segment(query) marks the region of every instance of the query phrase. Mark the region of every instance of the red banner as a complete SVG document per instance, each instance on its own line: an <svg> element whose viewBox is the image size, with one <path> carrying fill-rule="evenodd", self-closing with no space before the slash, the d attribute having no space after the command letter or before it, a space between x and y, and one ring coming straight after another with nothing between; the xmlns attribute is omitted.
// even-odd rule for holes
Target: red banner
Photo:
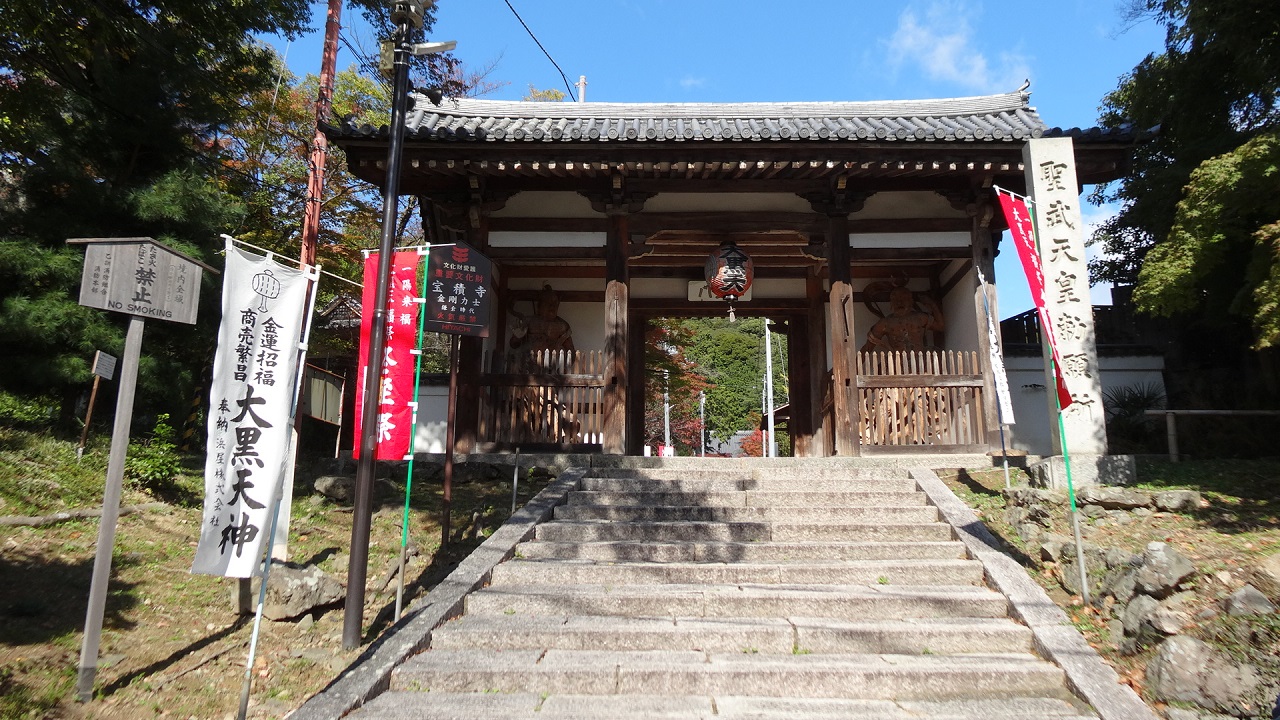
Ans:
<svg viewBox="0 0 1280 720"><path fill-rule="evenodd" d="M414 299L420 297L417 288L418 271L421 255L415 250L396 252L393 261L386 319L386 337L379 406L377 460L403 460L408 453L412 431L416 361L413 352L416 345L420 303ZM359 458L362 432L364 378L369 364L369 348L377 283L378 253L373 252L365 260L358 376L360 380L356 388L353 456Z"/></svg>
<svg viewBox="0 0 1280 720"><path fill-rule="evenodd" d="M1004 191L997 191L997 195L1007 221L1025 273L1040 321L1042 336L1049 345L1054 365L1057 392L1060 409L1064 409L1072 403L1072 397L1067 388L1062 372L1062 364L1057 345L1052 322L1044 301L1044 276L1035 237L1033 218L1023 198Z"/></svg>

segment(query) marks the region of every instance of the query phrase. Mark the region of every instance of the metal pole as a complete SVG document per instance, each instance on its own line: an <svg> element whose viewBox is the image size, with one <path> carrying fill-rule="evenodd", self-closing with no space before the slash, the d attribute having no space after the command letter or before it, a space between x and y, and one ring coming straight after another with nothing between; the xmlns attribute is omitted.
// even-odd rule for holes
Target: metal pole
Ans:
<svg viewBox="0 0 1280 720"><path fill-rule="evenodd" d="M105 602L109 583L115 534L117 526L125 462L129 441L139 359L145 321L140 316L130 316L123 359L104 494L102 515L100 521L76 690L78 701L86 702L92 699L96 673Z"/></svg>
<svg viewBox="0 0 1280 720"><path fill-rule="evenodd" d="M664 369L664 391L663 395L664 413L664 448L671 447L670 416L669 389L669 371Z"/></svg>
<svg viewBox="0 0 1280 720"><path fill-rule="evenodd" d="M772 347L770 326L771 322L767 317L764 322L766 351L766 388L767 424L769 436L767 457L778 457L774 411L772 356Z"/></svg>
<svg viewBox="0 0 1280 720"><path fill-rule="evenodd" d="M418 306L418 329L416 346L413 352L415 356L415 376L412 407L412 415L406 472L406 486L402 522L402 532L399 556L395 612L394 618L397 623L402 615L404 594L406 579L406 569L413 474L416 452L416 442L420 393L420 383L426 308L425 303L425 286L429 271L429 266L422 271L423 282L419 289L419 296L412 299ZM429 247L419 250L419 257L429 257Z"/></svg>
<svg viewBox="0 0 1280 720"><path fill-rule="evenodd" d="M355 496L346 599L344 609L343 645L346 650L360 646L372 508L372 493L377 447L377 423L386 338L386 321L392 261L396 238L400 169L409 81L408 73L411 25L407 21L399 24L395 34L395 59L390 136L384 194L377 280L371 326L368 366L363 382L362 431L360 441L360 456L357 466Z"/></svg>
<svg viewBox="0 0 1280 720"><path fill-rule="evenodd" d="M706 443L705 412L705 391L700 391L699 403L700 425L700 433L701 457L705 457Z"/></svg>
<svg viewBox="0 0 1280 720"><path fill-rule="evenodd" d="M1177 437L1176 414L1171 411L1166 411L1165 415L1166 427L1166 432L1169 458L1170 462L1178 462L1179 452Z"/></svg>
<svg viewBox="0 0 1280 720"><path fill-rule="evenodd" d="M515 455L515 465L513 472L511 514L514 515L516 511L517 496L519 475L519 448L517 447Z"/></svg>

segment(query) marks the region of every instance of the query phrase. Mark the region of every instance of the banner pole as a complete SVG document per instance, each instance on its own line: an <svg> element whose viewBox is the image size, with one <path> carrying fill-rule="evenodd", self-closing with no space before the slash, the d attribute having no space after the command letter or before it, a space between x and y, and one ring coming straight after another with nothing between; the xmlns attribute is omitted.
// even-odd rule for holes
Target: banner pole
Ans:
<svg viewBox="0 0 1280 720"><path fill-rule="evenodd" d="M270 568L273 556L274 538L280 513L284 478L282 476L277 490L268 541L265 545L264 562L261 582L244 678L242 684L238 716L238 720L245 720L252 686L252 673L265 603Z"/></svg>
<svg viewBox="0 0 1280 720"><path fill-rule="evenodd" d="M517 495L518 487L519 469L520 465L519 460L519 455L520 451L517 446L515 456L515 466L513 472L513 483L511 509L511 514L514 515L516 511Z"/></svg>
<svg viewBox="0 0 1280 720"><path fill-rule="evenodd" d="M1055 355L1056 349L1050 344L1049 367L1055 380L1054 394L1061 451L1063 456L1075 548L1080 579L1081 595L1085 605L1090 605L1090 596L1079 525L1079 515L1075 497L1068 445L1066 437L1061 396L1056 385L1056 380L1060 377ZM1035 208L1028 200L1028 210L1032 223L1032 233L1037 255L1041 252ZM1042 341L1048 341L1050 336L1046 329L1042 329Z"/></svg>
<svg viewBox="0 0 1280 720"><path fill-rule="evenodd" d="M996 407L1002 458L1004 480L1006 489L1011 488L1008 458L1005 433L1005 422L1003 416L1003 407L999 397L997 397ZM981 270L977 269L976 271L982 287L983 305L989 329L994 327L992 314L988 297L987 284ZM993 347L990 352L994 353L999 352L998 348ZM995 391L1000 392L998 386ZM992 339L998 340L998 336Z"/></svg>
<svg viewBox="0 0 1280 720"><path fill-rule="evenodd" d="M419 255L428 258L423 264L423 279L419 288L420 296L413 299L418 306L418 324L417 347L415 351L415 376L410 427L405 496L402 524L402 533L399 557L397 590L394 620L398 622L402 615L409 529L410 509L415 453L420 391L420 385L425 319L425 281L428 276L430 244L425 249L419 248Z"/></svg>

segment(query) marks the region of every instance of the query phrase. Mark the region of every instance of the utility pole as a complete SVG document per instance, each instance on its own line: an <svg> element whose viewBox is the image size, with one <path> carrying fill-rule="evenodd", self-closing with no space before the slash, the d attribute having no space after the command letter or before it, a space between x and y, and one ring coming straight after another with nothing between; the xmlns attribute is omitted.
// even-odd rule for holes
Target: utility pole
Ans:
<svg viewBox="0 0 1280 720"><path fill-rule="evenodd" d="M304 266L315 264L327 158L327 138L320 128L320 124L327 121L330 113L335 81L337 52L342 0L329 0L328 6L318 94L315 109L316 125L309 162L309 171L301 241L301 261Z"/></svg>
<svg viewBox="0 0 1280 720"><path fill-rule="evenodd" d="M363 382L362 433L359 439L360 455L357 466L347 589L344 610L343 647L349 650L360 646L372 510L372 493L378 442L378 424L380 389L385 356L388 299L396 237L400 173L409 86L409 66L411 56L451 51L456 42L413 44L414 32L422 27L425 10L433 5L433 0L393 0L390 20L395 26L392 42L393 67L392 115L389 130L389 144L383 193L382 221L374 305L372 309L368 364Z"/></svg>

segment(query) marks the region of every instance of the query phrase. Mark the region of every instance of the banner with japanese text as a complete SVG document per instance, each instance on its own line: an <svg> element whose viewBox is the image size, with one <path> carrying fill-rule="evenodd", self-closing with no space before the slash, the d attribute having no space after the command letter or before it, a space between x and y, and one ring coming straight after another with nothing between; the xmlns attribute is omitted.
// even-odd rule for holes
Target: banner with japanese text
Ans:
<svg viewBox="0 0 1280 720"><path fill-rule="evenodd" d="M377 433L377 460L403 460L408 453L413 429L413 409L416 365L414 353L417 343L418 322L421 303L418 288L418 269L423 256L418 250L396 251L392 260L392 275L385 318L385 345L380 390ZM375 252L366 256L364 276L358 376L361 380L356 387L354 432L357 439L362 436L364 392L364 379L369 363L369 350L373 324L379 255ZM361 443L357 440L353 449L354 457L359 458Z"/></svg>
<svg viewBox="0 0 1280 720"><path fill-rule="evenodd" d="M315 275L242 250L227 242L221 320L211 384L205 481L206 489L200 536L191 572L244 578L259 573L273 509L293 451L292 420L298 377L298 362L310 284Z"/></svg>
<svg viewBox="0 0 1280 720"><path fill-rule="evenodd" d="M1002 190L997 190L997 195L1008 224L1016 248L1029 284L1031 295L1036 307L1042 335L1050 349L1055 371L1056 390L1060 409L1066 409L1073 401L1063 374L1063 366L1054 332L1053 323L1046 305L1044 276L1036 240L1033 218L1024 198Z"/></svg>

